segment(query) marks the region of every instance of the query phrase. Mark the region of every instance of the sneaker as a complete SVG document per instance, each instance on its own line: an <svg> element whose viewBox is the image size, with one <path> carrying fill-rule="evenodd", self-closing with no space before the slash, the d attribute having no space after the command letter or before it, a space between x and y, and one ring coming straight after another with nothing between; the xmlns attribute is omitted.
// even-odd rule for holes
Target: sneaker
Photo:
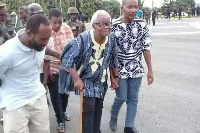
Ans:
<svg viewBox="0 0 200 133"><path fill-rule="evenodd" d="M67 113L65 113L65 120L67 121L71 121L71 116Z"/></svg>
<svg viewBox="0 0 200 133"><path fill-rule="evenodd" d="M58 126L58 133L64 133L65 131L65 123L59 123Z"/></svg>
<svg viewBox="0 0 200 133"><path fill-rule="evenodd" d="M124 129L124 133L139 133L135 128L129 127L125 127Z"/></svg>
<svg viewBox="0 0 200 133"><path fill-rule="evenodd" d="M112 131L116 131L117 129L117 118L112 118L112 116L109 123L110 125L110 127Z"/></svg>

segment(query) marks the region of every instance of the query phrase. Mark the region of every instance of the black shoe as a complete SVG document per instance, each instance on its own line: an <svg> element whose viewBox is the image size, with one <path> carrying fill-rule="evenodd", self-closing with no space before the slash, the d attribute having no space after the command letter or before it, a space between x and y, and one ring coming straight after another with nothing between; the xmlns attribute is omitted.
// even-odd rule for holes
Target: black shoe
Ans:
<svg viewBox="0 0 200 133"><path fill-rule="evenodd" d="M135 128L129 127L125 127L124 129L124 133L139 133Z"/></svg>

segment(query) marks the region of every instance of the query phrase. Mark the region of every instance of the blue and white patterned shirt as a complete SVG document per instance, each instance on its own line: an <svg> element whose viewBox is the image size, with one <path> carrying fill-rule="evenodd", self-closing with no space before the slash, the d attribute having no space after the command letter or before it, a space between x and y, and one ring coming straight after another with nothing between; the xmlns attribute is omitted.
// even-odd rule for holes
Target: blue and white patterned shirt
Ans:
<svg viewBox="0 0 200 133"><path fill-rule="evenodd" d="M107 84L107 68L111 68L118 67L117 52L114 35L112 34L107 37L105 42L101 45L97 43L94 39L93 31L88 31L81 33L78 37L68 43L65 47L63 51L61 59L62 61L62 67L59 75L63 77L59 77L60 79L60 84L59 88L60 88L59 92L64 94L67 90L63 91L62 87L68 76L64 76L62 75L66 73L62 71L61 70L64 68L75 68L78 72L80 77L83 81L85 88L85 89L83 93L85 97L92 97L103 98L108 87ZM68 87L64 87L65 89L70 89ZM62 81L64 78L64 82ZM76 93L78 94L77 90Z"/></svg>
<svg viewBox="0 0 200 133"><path fill-rule="evenodd" d="M114 33L116 37L116 39L118 50L119 71L119 77L122 78L135 78L142 77L144 73L142 55L144 51L150 50L150 47L151 43L149 35L149 31L147 27L146 22L142 20L135 20L131 23L122 23L120 19L117 19L113 24L111 29L112 33Z"/></svg>

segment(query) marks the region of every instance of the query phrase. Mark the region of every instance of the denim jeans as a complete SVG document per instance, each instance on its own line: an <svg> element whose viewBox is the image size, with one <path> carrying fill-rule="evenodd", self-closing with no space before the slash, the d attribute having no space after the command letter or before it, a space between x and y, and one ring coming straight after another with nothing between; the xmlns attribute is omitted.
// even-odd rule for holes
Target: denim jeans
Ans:
<svg viewBox="0 0 200 133"><path fill-rule="evenodd" d="M67 94L60 94L58 91L58 79L59 75L57 74L55 74L54 77L55 77L53 82L49 83L48 82L48 86L50 94L52 104L56 115L57 121L59 123L65 123L65 114L68 103L68 99L69 95Z"/></svg>
<svg viewBox="0 0 200 133"><path fill-rule="evenodd" d="M104 99L102 98L97 98L93 97L89 98L85 97L83 99L83 133L101 133L100 128L102 114L103 102Z"/></svg>
<svg viewBox="0 0 200 133"><path fill-rule="evenodd" d="M125 123L125 127L134 127L134 125L137 109L138 97L139 89L141 85L142 77L138 78L134 78L122 79L119 80L119 88L116 89L116 95L113 106L112 105L111 113L111 117L113 118L117 118L119 113L120 109L124 102L126 102L127 106L126 118Z"/></svg>

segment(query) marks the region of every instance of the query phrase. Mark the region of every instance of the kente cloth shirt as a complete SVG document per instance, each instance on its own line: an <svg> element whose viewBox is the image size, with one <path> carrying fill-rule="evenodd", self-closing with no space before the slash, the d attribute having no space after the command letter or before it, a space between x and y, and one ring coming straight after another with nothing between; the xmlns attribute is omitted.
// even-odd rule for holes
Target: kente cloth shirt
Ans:
<svg viewBox="0 0 200 133"><path fill-rule="evenodd" d="M85 97L92 97L103 98L106 92L108 86L107 85L107 68L111 68L118 67L117 54L117 50L116 48L114 35L110 34L111 35L107 36L105 42L101 45L96 42L94 38L94 34L93 31L88 31L81 33L78 37L68 43L64 49L61 57L62 63L62 68L66 69L67 68L73 68L77 70L81 79L83 81L85 88L83 93ZM67 82L65 78L60 78L60 86L61 86ZM67 87L59 87L61 94L62 92L67 90L62 90L65 89L70 89ZM80 92L76 90L76 95ZM64 73L67 71L61 71ZM61 76L63 75L62 73Z"/></svg>
<svg viewBox="0 0 200 133"><path fill-rule="evenodd" d="M119 77L122 78L135 78L142 77L144 73L143 63L143 59L142 56L144 51L150 50L151 43L149 35L149 30L148 30L146 22L142 20L135 20L131 23L122 23L120 18L113 23L111 30L114 34L116 38L116 41L118 49L119 72Z"/></svg>
<svg viewBox="0 0 200 133"><path fill-rule="evenodd" d="M52 30L53 46L53 50L54 50L59 53L61 53L67 43L74 38L73 34L70 27L67 24L63 23L59 31L57 32L56 32ZM50 60L50 69L51 73L57 74L59 73L60 65L60 63L61 65L60 60L56 59L58 58L52 57Z"/></svg>
<svg viewBox="0 0 200 133"><path fill-rule="evenodd" d="M20 30L16 37L7 41L5 44L0 46L0 79L2 80L2 84L0 92L1 93L0 106L2 108L6 108L6 110L11 111L19 108L25 105L34 101L39 98L46 93L46 91L43 85L41 84L40 79L40 70L41 64L44 58L45 50L45 48L43 51L39 52L34 50L27 47L21 43L18 37L23 34L26 30Z"/></svg>

